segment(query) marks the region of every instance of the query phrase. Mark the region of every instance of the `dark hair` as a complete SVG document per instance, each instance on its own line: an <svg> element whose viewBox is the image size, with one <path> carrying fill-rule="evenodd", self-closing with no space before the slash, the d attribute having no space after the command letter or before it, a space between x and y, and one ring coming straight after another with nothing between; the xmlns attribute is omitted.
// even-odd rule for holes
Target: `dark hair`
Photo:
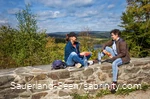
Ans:
<svg viewBox="0 0 150 99"><path fill-rule="evenodd" d="M77 34L73 32L68 33L70 34L66 34L66 41L69 41L69 37L76 37L77 39Z"/></svg>
<svg viewBox="0 0 150 99"><path fill-rule="evenodd" d="M66 42L70 41L69 40L69 37L67 33L66 35Z"/></svg>
<svg viewBox="0 0 150 99"><path fill-rule="evenodd" d="M118 29L114 29L110 32L110 34L114 33L112 34L117 35L120 37L121 35L121 31Z"/></svg>

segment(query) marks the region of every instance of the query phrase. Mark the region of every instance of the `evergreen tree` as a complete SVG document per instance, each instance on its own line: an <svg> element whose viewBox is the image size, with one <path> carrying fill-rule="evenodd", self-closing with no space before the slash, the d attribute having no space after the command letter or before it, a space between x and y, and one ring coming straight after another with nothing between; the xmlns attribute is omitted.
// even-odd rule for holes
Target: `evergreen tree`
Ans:
<svg viewBox="0 0 150 99"><path fill-rule="evenodd" d="M121 27L123 27L125 29L122 34L122 36L127 40L129 47L129 51L130 49L131 56L138 57L142 57L150 55L150 27L150 0L127 0L128 5L127 6L126 11L122 14L121 21L122 19L122 23Z"/></svg>

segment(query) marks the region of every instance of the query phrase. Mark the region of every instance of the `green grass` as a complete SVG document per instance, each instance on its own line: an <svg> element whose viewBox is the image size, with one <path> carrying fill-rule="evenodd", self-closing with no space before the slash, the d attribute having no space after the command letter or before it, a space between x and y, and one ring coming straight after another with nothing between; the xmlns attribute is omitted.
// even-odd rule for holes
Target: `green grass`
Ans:
<svg viewBox="0 0 150 99"><path fill-rule="evenodd" d="M107 89L105 90L100 90L96 95L96 97L101 97L105 95L111 94L111 92Z"/></svg>
<svg viewBox="0 0 150 99"><path fill-rule="evenodd" d="M73 98L74 99L96 99L100 97L104 97L103 96L111 94L110 90L106 89L107 90L102 89L97 92L95 97L91 96L88 92L88 94L81 95L77 93L72 94ZM150 85L144 84L142 84L141 87L141 89L134 88L130 89L126 88L128 89L119 88L114 95L129 95L129 93L136 91L141 90L145 91L150 89Z"/></svg>

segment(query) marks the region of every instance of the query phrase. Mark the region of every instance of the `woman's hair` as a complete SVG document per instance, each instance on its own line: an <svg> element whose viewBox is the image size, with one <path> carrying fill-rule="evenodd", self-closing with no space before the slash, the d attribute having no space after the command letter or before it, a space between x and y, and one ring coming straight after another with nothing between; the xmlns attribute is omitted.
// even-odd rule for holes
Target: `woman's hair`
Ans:
<svg viewBox="0 0 150 99"><path fill-rule="evenodd" d="M75 32L71 32L68 34L66 34L66 41L68 42L70 39L70 37L76 37L77 39L77 34L73 33Z"/></svg>
<svg viewBox="0 0 150 99"><path fill-rule="evenodd" d="M66 35L66 42L70 41L69 40L69 37L67 33Z"/></svg>
<svg viewBox="0 0 150 99"><path fill-rule="evenodd" d="M115 29L111 31L110 34L112 33L119 36L120 38L121 34L121 31L119 29Z"/></svg>

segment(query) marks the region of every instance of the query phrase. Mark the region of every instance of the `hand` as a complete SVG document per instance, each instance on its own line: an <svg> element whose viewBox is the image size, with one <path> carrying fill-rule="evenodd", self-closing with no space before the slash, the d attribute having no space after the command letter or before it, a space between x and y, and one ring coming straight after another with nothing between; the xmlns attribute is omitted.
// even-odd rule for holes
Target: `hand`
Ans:
<svg viewBox="0 0 150 99"><path fill-rule="evenodd" d="M105 50L103 50L103 53L107 55L108 55L109 58L113 58L113 57L110 53Z"/></svg>
<svg viewBox="0 0 150 99"><path fill-rule="evenodd" d="M85 52L81 52L80 55L83 56L85 55Z"/></svg>
<svg viewBox="0 0 150 99"><path fill-rule="evenodd" d="M103 53L107 53L107 51L105 50L103 50Z"/></svg>
<svg viewBox="0 0 150 99"><path fill-rule="evenodd" d="M80 55L83 56L87 56L91 54L91 52L81 52Z"/></svg>
<svg viewBox="0 0 150 99"><path fill-rule="evenodd" d="M112 55L108 57L110 58L110 59L114 57Z"/></svg>

